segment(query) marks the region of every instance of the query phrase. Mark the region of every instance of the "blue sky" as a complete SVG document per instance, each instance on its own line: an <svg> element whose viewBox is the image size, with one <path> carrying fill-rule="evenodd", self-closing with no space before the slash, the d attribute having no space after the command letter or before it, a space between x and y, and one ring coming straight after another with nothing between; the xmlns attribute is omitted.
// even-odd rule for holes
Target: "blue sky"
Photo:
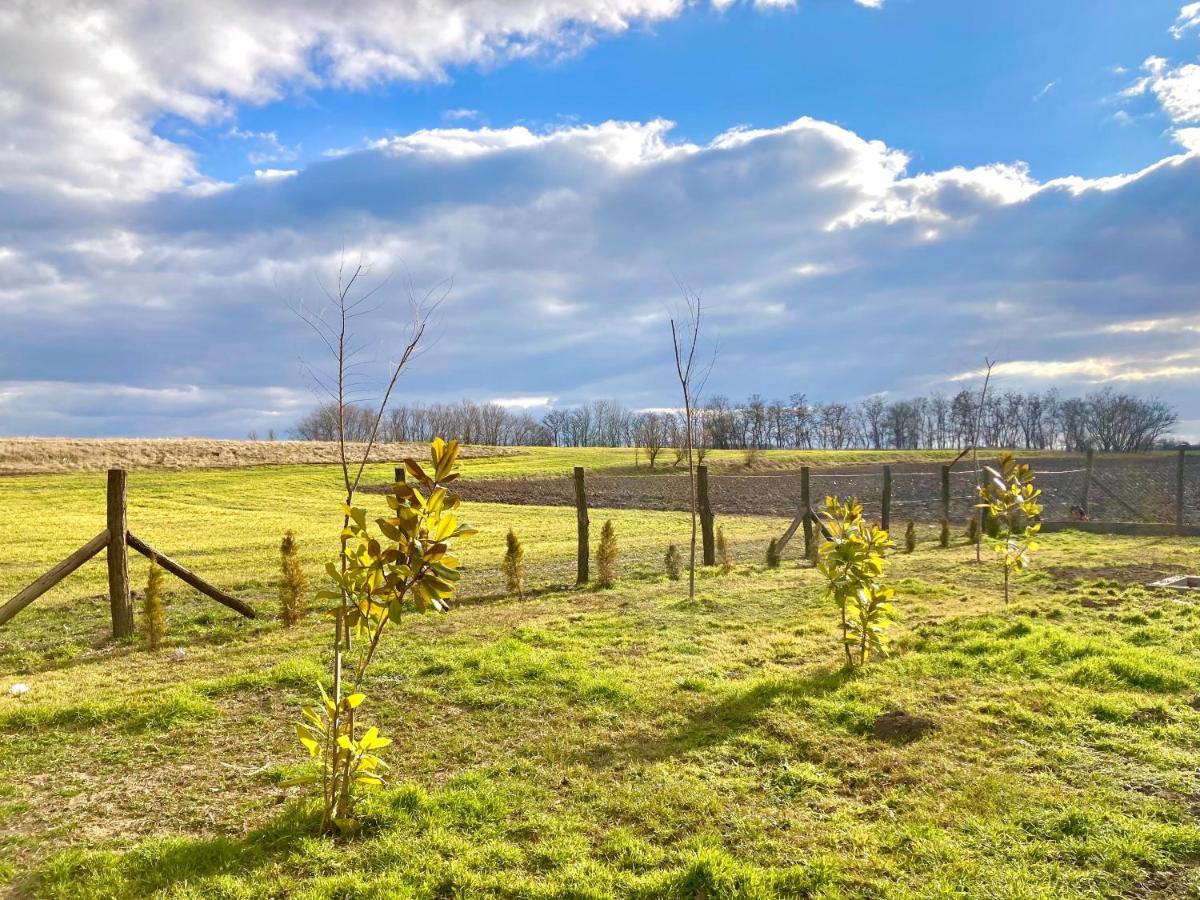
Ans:
<svg viewBox="0 0 1200 900"><path fill-rule="evenodd" d="M403 325L403 284L421 290L452 277L440 344L456 361L450 373L417 366L403 388L411 397L499 399L533 409L609 396L641 408L674 403L664 320L680 277L704 294L722 350L711 388L724 393L854 400L881 391L893 396L971 385L984 355L1001 358L1000 385L1082 392L1106 386L1169 398L1183 413L1182 434L1199 437L1200 297L1200 3L1167 2L960 3L930 0L686 3L681 0L372 0L332 18L320 3L183 2L169 19L151 2L96 5L16 4L0 21L0 203L0 433L237 435L287 427L314 399L300 364L317 350L287 307L311 299L344 245L390 279L369 352L381 365Z"/></svg>
<svg viewBox="0 0 1200 900"><path fill-rule="evenodd" d="M1167 122L1152 103L1119 104L1114 99L1146 56L1172 54L1181 48L1162 23L1176 19L1178 0L1043 3L1019 0L1003 4L894 0L877 9L827 0L798 8L763 10L744 5L722 10L699 6L674 19L634 27L563 58L553 53L497 66L458 66L437 82L378 84L359 91L298 89L284 101L239 109L238 128L248 132L271 132L296 158L279 161L303 165L334 149L357 146L380 137L453 124L548 128L571 123L666 118L676 123L676 138L703 142L734 126L771 127L805 116L826 120L906 150L919 170L1023 160L1039 180L1073 174L1094 177L1142 168L1172 151ZM220 123L181 140L200 156L203 172L232 180L253 173L247 155L271 150L263 141L250 151ZM174 120L160 126L166 136L197 131L191 123ZM1130 121L1113 117L1122 108L1138 116Z"/></svg>

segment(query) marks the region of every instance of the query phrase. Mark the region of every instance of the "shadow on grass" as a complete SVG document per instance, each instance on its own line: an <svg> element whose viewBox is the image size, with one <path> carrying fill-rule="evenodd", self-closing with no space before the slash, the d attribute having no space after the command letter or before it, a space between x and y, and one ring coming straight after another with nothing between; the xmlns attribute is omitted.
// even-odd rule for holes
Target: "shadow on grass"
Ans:
<svg viewBox="0 0 1200 900"><path fill-rule="evenodd" d="M4 668L16 675L30 676L53 672L64 672L83 666L118 660L147 650L139 638L113 639L106 611L95 615L95 620L78 625L78 618L72 623L77 630L64 635L57 627L64 613L63 609L51 607L37 611L20 622L28 630L12 637L6 642L0 655ZM259 618L250 620L210 602L172 603L173 622L162 651L168 653L179 648L214 646L219 647L260 637L279 626L269 607L259 604ZM64 638L77 642L69 655L54 655Z"/></svg>
<svg viewBox="0 0 1200 900"><path fill-rule="evenodd" d="M505 590L495 590L484 593L455 596L454 605L460 607L466 607L500 603L508 601L518 604L539 598L570 593L579 590L578 586L572 583L565 582L546 584L536 587L526 588L523 599L519 599L510 595Z"/></svg>
<svg viewBox="0 0 1200 900"><path fill-rule="evenodd" d="M625 742L595 747L586 753L583 761L590 766L606 767L622 760L652 762L721 744L756 725L764 711L781 701L793 701L823 697L834 692L857 676L856 672L843 667L819 671L804 677L767 679L734 691L716 702L702 706L689 714L686 724L671 733L656 739L631 738Z"/></svg>
<svg viewBox="0 0 1200 900"><path fill-rule="evenodd" d="M201 839L188 837L166 838L145 843L122 853L69 849L43 866L19 879L14 885L18 896L46 896L50 893L87 885L113 896L145 896L181 884L193 883L221 875L253 877L255 871L266 867L297 852L303 842L315 836L319 819L309 804L298 800L273 822L239 839L222 836Z"/></svg>

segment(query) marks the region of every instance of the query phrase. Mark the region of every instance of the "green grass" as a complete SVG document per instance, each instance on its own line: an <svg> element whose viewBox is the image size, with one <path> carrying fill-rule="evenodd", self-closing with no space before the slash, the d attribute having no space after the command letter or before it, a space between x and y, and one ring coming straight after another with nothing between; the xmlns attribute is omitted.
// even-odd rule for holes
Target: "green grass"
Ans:
<svg viewBox="0 0 1200 900"><path fill-rule="evenodd" d="M446 616L414 618L386 638L362 712L391 737L392 786L367 795L364 832L349 845L317 838L305 789L278 785L306 768L291 726L326 670L329 626L314 616L290 631L272 622L278 538L293 527L314 579L340 522L334 472L321 466L219 472L139 473L131 479L130 528L268 616L250 623L168 580L168 649L158 654L106 641L103 565L91 563L0 631L0 873L17 895L44 897L776 897L1057 897L1194 896L1199 889L1200 609L1141 586L1152 574L1200 569L1196 541L1053 534L1005 607L995 559L980 568L964 544L940 551L929 528L917 552L893 556L902 617L893 658L853 674L841 670L831 611L793 544L781 570L765 569L764 546L787 523L762 517L722 519L738 565L729 576L703 571L696 601L661 573L666 542L686 543L686 515L613 510L622 549L621 578L612 590L573 589L574 510L469 504L465 514L483 531L465 547L465 601ZM103 526L102 476L0 480L0 595L7 597ZM520 604L500 598L499 562L510 523L525 543L532 598ZM873 737L875 716L895 709L926 717L936 728L909 744ZM20 699L6 692L18 680L32 689Z"/></svg>

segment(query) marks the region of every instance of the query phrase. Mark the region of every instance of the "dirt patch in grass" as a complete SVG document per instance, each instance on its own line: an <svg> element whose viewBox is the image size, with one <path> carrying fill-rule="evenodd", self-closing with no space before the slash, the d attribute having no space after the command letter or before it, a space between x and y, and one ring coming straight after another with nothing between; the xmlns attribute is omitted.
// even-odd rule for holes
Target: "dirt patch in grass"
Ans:
<svg viewBox="0 0 1200 900"><path fill-rule="evenodd" d="M900 744L910 743L936 730L938 726L936 722L930 718L909 713L903 710L895 710L881 714L875 718L872 728L872 736L877 739Z"/></svg>
<svg viewBox="0 0 1200 900"><path fill-rule="evenodd" d="M1195 897L1196 877L1197 864L1190 864L1185 866L1159 871L1149 872L1121 896L1132 900L1151 900L1151 898L1186 898Z"/></svg>

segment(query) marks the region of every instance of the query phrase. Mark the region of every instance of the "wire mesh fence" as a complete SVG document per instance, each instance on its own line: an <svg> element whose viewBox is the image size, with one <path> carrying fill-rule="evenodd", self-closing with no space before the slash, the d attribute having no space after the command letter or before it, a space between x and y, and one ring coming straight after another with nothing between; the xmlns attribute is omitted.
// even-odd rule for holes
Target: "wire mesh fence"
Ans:
<svg viewBox="0 0 1200 900"><path fill-rule="evenodd" d="M1068 522L1086 517L1091 522L1175 524L1181 513L1181 524L1200 526L1200 456L1167 452L1134 456L1094 454L1090 467L1086 455L1030 458L1037 486L1042 490L1045 522ZM715 515L752 514L795 516L801 509L802 477L800 470L759 474L709 472L709 499ZM657 510L687 510L690 505L689 482L683 475L610 475L589 472L586 477L589 506ZM942 467L935 463L893 464L890 515L893 524L908 521L936 525L943 516ZM882 466L810 469L810 501L817 508L827 495L858 498L869 518L882 519L884 483ZM465 500L538 505L574 505L575 497L570 477L539 479L479 479L462 485ZM952 467L948 477L949 519L963 525L975 509L978 476L969 458Z"/></svg>

